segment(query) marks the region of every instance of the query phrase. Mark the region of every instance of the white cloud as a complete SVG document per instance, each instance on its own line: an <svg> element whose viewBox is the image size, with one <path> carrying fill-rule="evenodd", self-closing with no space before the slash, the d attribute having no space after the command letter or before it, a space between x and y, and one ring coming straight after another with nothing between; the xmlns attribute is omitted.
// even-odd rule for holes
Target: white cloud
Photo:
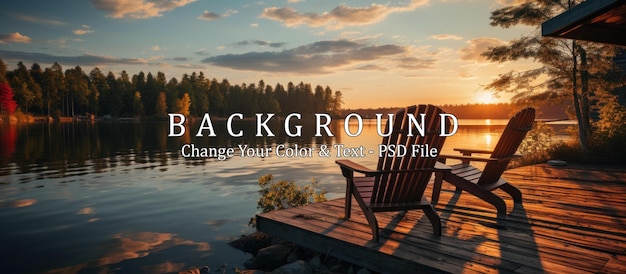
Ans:
<svg viewBox="0 0 626 274"><path fill-rule="evenodd" d="M505 42L501 40L496 38L486 37L482 37L478 38L475 38L467 41L468 46L463 48L459 49L459 53L462 61L466 61L481 62L486 61L485 57L481 56L481 54L491 47L499 46L505 44Z"/></svg>
<svg viewBox="0 0 626 274"><path fill-rule="evenodd" d="M152 52L153 51L157 51L161 50L160 46L156 45L155 45L151 47Z"/></svg>
<svg viewBox="0 0 626 274"><path fill-rule="evenodd" d="M257 23L252 23L251 22L250 27L256 28L260 25Z"/></svg>
<svg viewBox="0 0 626 274"><path fill-rule="evenodd" d="M118 0L91 0L92 5L98 9L109 12L108 17L119 19L120 18L125 18L142 19L162 16L162 13L173 10L191 3L198 0Z"/></svg>
<svg viewBox="0 0 626 274"><path fill-rule="evenodd" d="M13 43L31 43L31 38L22 34L18 32L13 32L15 33L5 34L0 34L0 44Z"/></svg>
<svg viewBox="0 0 626 274"><path fill-rule="evenodd" d="M210 20L215 20L230 16L230 15L238 13L238 12L239 11L230 9L225 12L226 13L220 14L222 15L206 10L203 13L203 14L198 17L198 19L203 20L212 21Z"/></svg>
<svg viewBox="0 0 626 274"><path fill-rule="evenodd" d="M436 35L433 35L428 37L429 39L438 40L462 40L463 38L463 37L455 35L447 34L440 34Z"/></svg>
<svg viewBox="0 0 626 274"><path fill-rule="evenodd" d="M41 24L50 25L65 25L66 23L61 21L48 19L29 15L21 14L13 14L13 17L23 21Z"/></svg>
<svg viewBox="0 0 626 274"><path fill-rule="evenodd" d="M222 14L223 17L227 17L233 14L237 14L239 12L236 10L231 9L227 10L224 14Z"/></svg>
<svg viewBox="0 0 626 274"><path fill-rule="evenodd" d="M531 0L497 0L496 2L504 6L508 6L519 5L528 2L533 1Z"/></svg>
<svg viewBox="0 0 626 274"><path fill-rule="evenodd" d="M216 20L222 18L222 16L216 13L205 10L202 15L199 16L198 19L210 21L212 20Z"/></svg>
<svg viewBox="0 0 626 274"><path fill-rule="evenodd" d="M89 29L77 29L73 31L74 34L79 35L83 35L91 33L95 32L94 31Z"/></svg>
<svg viewBox="0 0 626 274"><path fill-rule="evenodd" d="M428 4L428 0L412 0L407 6L393 6L377 4L373 4L365 7L350 7L343 4L336 7L329 12L318 13L306 12L299 12L290 7L286 7L282 8L274 7L265 8L260 17L272 20L280 21L289 27L294 27L300 25L306 25L310 27L325 27L332 30L336 29L340 29L346 26L365 25L376 23L383 20L391 13L412 11Z"/></svg>
<svg viewBox="0 0 626 274"><path fill-rule="evenodd" d="M87 34L92 33L95 31L91 30L91 26L84 24L82 25L82 29L77 29L73 31L74 34L79 35L83 35Z"/></svg>

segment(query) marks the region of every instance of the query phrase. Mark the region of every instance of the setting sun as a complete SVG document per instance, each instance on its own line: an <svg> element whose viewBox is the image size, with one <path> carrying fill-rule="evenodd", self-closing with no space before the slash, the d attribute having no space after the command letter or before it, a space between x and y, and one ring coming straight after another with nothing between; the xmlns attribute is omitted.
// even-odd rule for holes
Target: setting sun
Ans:
<svg viewBox="0 0 626 274"><path fill-rule="evenodd" d="M483 92L478 92L475 96L475 100L477 103L488 104L496 103L498 102L497 98L494 97L493 93L486 91L481 91Z"/></svg>

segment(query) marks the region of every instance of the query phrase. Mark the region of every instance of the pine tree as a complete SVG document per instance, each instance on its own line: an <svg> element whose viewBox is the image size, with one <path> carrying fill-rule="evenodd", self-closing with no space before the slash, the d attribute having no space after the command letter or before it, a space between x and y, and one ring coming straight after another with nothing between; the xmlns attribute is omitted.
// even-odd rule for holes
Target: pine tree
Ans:
<svg viewBox="0 0 626 274"><path fill-rule="evenodd" d="M155 115L158 117L163 117L167 116L167 109L166 96L165 92L160 92L157 99L155 109Z"/></svg>
<svg viewBox="0 0 626 274"><path fill-rule="evenodd" d="M133 106L133 112L134 116L139 116L139 117L145 114L145 110L143 102L141 98L141 93L138 91L136 91L134 95Z"/></svg>

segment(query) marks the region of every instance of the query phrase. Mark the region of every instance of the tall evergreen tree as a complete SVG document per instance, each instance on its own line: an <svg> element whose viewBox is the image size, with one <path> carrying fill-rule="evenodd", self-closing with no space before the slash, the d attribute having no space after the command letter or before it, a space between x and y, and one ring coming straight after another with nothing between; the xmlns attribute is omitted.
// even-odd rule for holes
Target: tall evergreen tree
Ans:
<svg viewBox="0 0 626 274"><path fill-rule="evenodd" d="M134 94L133 107L133 115L136 117L140 117L144 115L145 114L145 110L141 95L142 94L138 91L137 90Z"/></svg>
<svg viewBox="0 0 626 274"><path fill-rule="evenodd" d="M35 82L26 66L20 61L17 65L17 68L11 73L7 75L13 89L16 102L22 109L25 113L29 111L32 105L38 106L40 107L42 103L41 87Z"/></svg>
<svg viewBox="0 0 626 274"><path fill-rule="evenodd" d="M134 84L130 82L130 77L126 71L124 70L117 79L118 87L121 92L122 104L123 108L121 111L121 115L134 115L133 107L135 98L135 91L137 91Z"/></svg>
<svg viewBox="0 0 626 274"><path fill-rule="evenodd" d="M43 85L43 75L44 71L38 63L33 63L29 72L34 82L35 90L36 90L34 94L35 98L33 104L37 108L32 111L42 114L44 109L43 105L44 103L42 83Z"/></svg>
<svg viewBox="0 0 626 274"><path fill-rule="evenodd" d="M331 106L331 113L335 115L336 116L340 116L341 114L342 107L343 103L343 96L341 92L342 91L336 90L338 91L335 91L334 99Z"/></svg>
<svg viewBox="0 0 626 274"><path fill-rule="evenodd" d="M190 115L190 111L191 103L190 97L188 93L184 93L182 97L176 101L176 106L177 108L175 112L183 115L186 116Z"/></svg>
<svg viewBox="0 0 626 274"><path fill-rule="evenodd" d="M277 101L278 105L280 109L280 113L283 117L287 115L288 94L284 87L279 83L277 83L275 88L274 91L275 97Z"/></svg>
<svg viewBox="0 0 626 274"><path fill-rule="evenodd" d="M155 111L155 116L159 117L163 117L167 116L167 107L166 96L165 92L160 92L158 97L156 101L156 105L154 109Z"/></svg>
<svg viewBox="0 0 626 274"><path fill-rule="evenodd" d="M145 114L150 116L155 114L155 108L157 100L159 94L163 89L164 86L153 76L151 72L148 72L145 83L140 91L142 95L142 101L144 102L144 106L146 106L146 110Z"/></svg>
<svg viewBox="0 0 626 274"><path fill-rule="evenodd" d="M209 104L209 112L213 115L221 116L225 116L224 107L224 93L222 92L221 85L217 80L218 79L213 78L209 86L208 96Z"/></svg>
<svg viewBox="0 0 626 274"><path fill-rule="evenodd" d="M6 65L2 59L0 57L0 83L7 83L8 81L6 77L7 72L7 68Z"/></svg>
<svg viewBox="0 0 626 274"><path fill-rule="evenodd" d="M98 67L94 67L89 74L89 80L91 85L92 93L89 98L90 103L90 112L96 114L103 114L98 110L104 110L109 108L109 105L106 104L107 100L102 98L110 98L110 87L106 77Z"/></svg>
<svg viewBox="0 0 626 274"><path fill-rule="evenodd" d="M51 116L55 117L62 116L61 103L61 99L66 86L64 74L61 65L56 62L50 67L45 69L43 75L43 81L42 88L45 112L47 116Z"/></svg>
<svg viewBox="0 0 626 274"><path fill-rule="evenodd" d="M179 86L178 80L174 77L172 77L165 86L166 103L168 107L168 111L172 112L176 112L176 101L179 97L178 93L178 84Z"/></svg>
<svg viewBox="0 0 626 274"><path fill-rule="evenodd" d="M91 93L92 91L90 88L88 78L85 74L80 66L76 66L75 68L66 70L65 75L67 86L66 103L67 101L66 115L74 116L79 113L89 112L89 107L88 107L90 95L93 96Z"/></svg>
<svg viewBox="0 0 626 274"><path fill-rule="evenodd" d="M119 116L124 108L123 91L121 84L118 81L113 73L114 72L109 71L106 77L106 81L109 88L107 93L103 94L102 99L103 113L108 114L114 117L119 117Z"/></svg>
<svg viewBox="0 0 626 274"><path fill-rule="evenodd" d="M209 111L209 98L208 94L209 92L209 88L207 80L201 71L198 75L194 72L190 79L192 85L191 88L191 101L193 102L191 112L191 114L197 116L201 116Z"/></svg>

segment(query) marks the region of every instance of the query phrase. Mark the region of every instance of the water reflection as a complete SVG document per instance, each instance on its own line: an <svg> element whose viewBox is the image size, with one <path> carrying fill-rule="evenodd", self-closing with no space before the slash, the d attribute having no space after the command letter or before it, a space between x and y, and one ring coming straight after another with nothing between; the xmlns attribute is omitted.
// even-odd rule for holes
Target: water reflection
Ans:
<svg viewBox="0 0 626 274"><path fill-rule="evenodd" d="M485 146L491 147L492 146L491 144L492 136L490 134L486 134L484 135L485 137Z"/></svg>
<svg viewBox="0 0 626 274"><path fill-rule="evenodd" d="M88 166L86 161L91 161L89 168L94 169L82 171L100 173L119 166L129 166L136 163L142 164L152 163L167 167L169 161L176 161L181 157L180 150L182 145L192 143L199 147L235 147L239 144L246 144L252 147L268 147L274 144L319 144L341 142L341 133L336 122L330 125L331 131L337 135L316 137L313 124L303 124L302 137L290 137L285 134L281 124L277 122L270 125L275 136L256 137L254 133L235 138L230 137L223 121L214 122L217 137L196 136L194 128L198 127L197 122L189 124L189 128L182 137L168 137L169 130L168 123L80 123L13 125L8 125L0 129L0 134L2 138L0 156L0 175L4 175L14 169L8 166L12 163L17 166L17 171L21 173L37 173L43 176L71 176L73 172L80 172L77 168ZM255 124L247 121L240 121L233 126L246 132L255 132ZM213 160L205 158L187 162L187 164L205 164Z"/></svg>
<svg viewBox="0 0 626 274"><path fill-rule="evenodd" d="M15 150L15 144L17 137L17 124L0 123L0 165L6 164L7 160L11 158Z"/></svg>
<svg viewBox="0 0 626 274"><path fill-rule="evenodd" d="M149 256L151 254L182 245L195 246L197 251L207 252L210 251L210 244L206 242L196 242L180 238L171 233L145 232L137 232L130 234L117 234L111 239L98 248L103 254L91 261L47 271L47 273L76 273L87 270L102 272L108 272L116 270L116 265L126 260L137 259ZM168 262L149 267L142 267L142 269L151 271L158 270L181 271L185 265L184 263L174 263ZM130 270L125 268L124 273Z"/></svg>
<svg viewBox="0 0 626 274"><path fill-rule="evenodd" d="M34 199L20 199L22 200L8 201L4 202L0 202L0 208L16 208L27 207L32 205L36 203L36 200Z"/></svg>
<svg viewBox="0 0 626 274"><path fill-rule="evenodd" d="M214 158L185 158L180 155L180 146L191 143L204 147L236 147L241 144L257 147L272 147L277 144L294 145L319 149L321 145L343 144L347 147L365 146L367 150L376 149L380 141L375 120L364 120L362 134L357 137L345 136L343 122L333 122L329 128L336 136L316 137L314 123L299 122L302 126L302 137L287 137L279 120L269 125L276 136L256 137L254 133L231 139L223 121L213 121L217 137L196 136L198 122L192 123L184 136L168 137L168 123L87 123L4 125L0 128L0 254L4 260L3 270L10 272L38 272L71 273L80 271L91 272L158 272L183 270L190 267L208 265L214 269L225 263L233 267L240 266L249 256L231 248L226 243L228 239L252 231L247 226L250 217L257 212L258 178L269 173L278 179L294 180L298 183L309 183L312 176L318 180L330 199L344 196L344 180L334 162L337 157L310 157L282 158L271 155L267 157L235 157L220 161ZM492 120L487 127L482 119L474 123L462 124L456 135L447 138L442 153L454 153L453 147L489 149L494 145L506 121ZM238 121L233 128L255 133L255 124L247 121ZM354 161L374 168L377 154L369 154ZM358 128L349 124L350 133Z"/></svg>

